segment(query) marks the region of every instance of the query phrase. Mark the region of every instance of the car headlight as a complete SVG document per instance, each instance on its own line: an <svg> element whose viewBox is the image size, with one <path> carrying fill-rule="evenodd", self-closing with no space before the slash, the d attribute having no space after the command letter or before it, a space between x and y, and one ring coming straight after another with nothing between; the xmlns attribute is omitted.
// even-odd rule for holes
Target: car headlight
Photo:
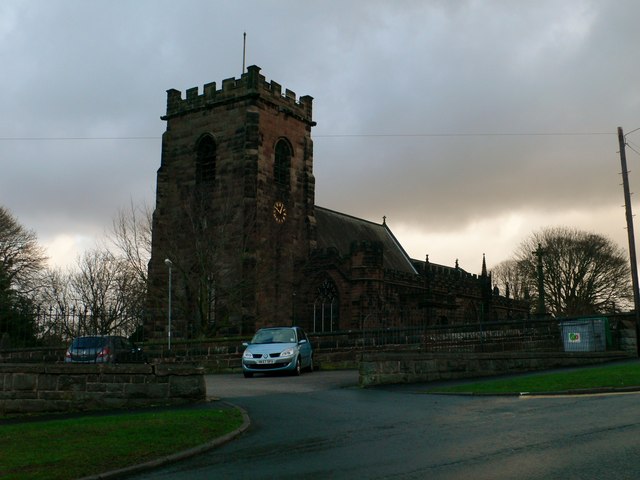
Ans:
<svg viewBox="0 0 640 480"><path fill-rule="evenodd" d="M288 357L292 356L296 353L294 348L287 348L280 353L280 357Z"/></svg>
<svg viewBox="0 0 640 480"><path fill-rule="evenodd" d="M246 359L253 359L253 354L249 351L245 351L243 355L243 358Z"/></svg>

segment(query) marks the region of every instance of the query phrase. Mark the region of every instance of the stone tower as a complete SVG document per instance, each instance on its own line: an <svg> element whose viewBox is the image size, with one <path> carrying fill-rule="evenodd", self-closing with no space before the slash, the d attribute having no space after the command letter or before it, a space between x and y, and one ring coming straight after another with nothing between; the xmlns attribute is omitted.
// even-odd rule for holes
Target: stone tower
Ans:
<svg viewBox="0 0 640 480"><path fill-rule="evenodd" d="M163 135L161 164L157 174L156 204L153 219L152 254L149 266L149 296L146 335L150 338L166 338L168 322L169 259L171 263L172 338L187 338L222 331L249 333L263 325L292 324L294 299L300 280L299 274L315 243L313 148L311 137L312 117L312 96L296 98L296 94L273 81L267 82L257 66L251 66L240 77L223 80L221 90L214 83L206 84L201 95L196 88L187 89L185 99L178 90L167 91L166 131Z"/></svg>

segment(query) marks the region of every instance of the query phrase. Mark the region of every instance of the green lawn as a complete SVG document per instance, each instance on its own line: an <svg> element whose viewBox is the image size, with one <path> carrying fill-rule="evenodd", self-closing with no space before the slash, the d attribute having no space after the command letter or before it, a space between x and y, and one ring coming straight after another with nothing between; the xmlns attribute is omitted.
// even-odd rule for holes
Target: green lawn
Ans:
<svg viewBox="0 0 640 480"><path fill-rule="evenodd" d="M429 389L427 393L460 393L489 394L559 392L584 389L607 388L620 388L636 386L640 386L640 363L631 363L597 367L588 367L564 372L533 374L500 379L486 380L462 385L434 387Z"/></svg>
<svg viewBox="0 0 640 480"><path fill-rule="evenodd" d="M242 413L235 408L209 409L196 409L159 410L151 413L124 413L100 416L87 416L70 419L58 419L43 421L34 421L0 426L0 476L3 480L16 479L74 479L152 460L209 442L234 430L242 424Z"/></svg>

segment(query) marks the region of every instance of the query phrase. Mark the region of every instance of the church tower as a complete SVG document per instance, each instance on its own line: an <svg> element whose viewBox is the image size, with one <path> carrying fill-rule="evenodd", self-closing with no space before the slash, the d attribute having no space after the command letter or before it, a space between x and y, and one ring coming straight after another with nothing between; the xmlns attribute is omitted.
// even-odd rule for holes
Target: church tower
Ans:
<svg viewBox="0 0 640 480"><path fill-rule="evenodd" d="M150 338L167 338L169 312L169 283L171 278L172 338L187 338L219 332L250 333L261 326L291 324L295 319L294 302L302 268L315 244L314 192L312 128L312 96L296 98L295 93L272 81L268 83L257 66L251 66L240 77L223 80L219 90L214 83L207 84L200 95L197 88L187 89L185 99L179 91L172 89L167 91L166 130L163 135L161 164L157 174L156 204L153 219L152 252L149 268L149 296L146 335Z"/></svg>

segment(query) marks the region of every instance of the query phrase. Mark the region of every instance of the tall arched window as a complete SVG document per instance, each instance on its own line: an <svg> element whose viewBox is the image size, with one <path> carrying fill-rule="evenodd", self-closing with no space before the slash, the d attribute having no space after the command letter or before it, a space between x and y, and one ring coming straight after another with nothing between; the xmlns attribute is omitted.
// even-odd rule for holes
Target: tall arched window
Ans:
<svg viewBox="0 0 640 480"><path fill-rule="evenodd" d="M275 149L274 178L276 185L281 189L286 190L290 190L290 175L292 152L290 144L284 139L280 139L277 143Z"/></svg>
<svg viewBox="0 0 640 480"><path fill-rule="evenodd" d="M335 284L330 278L326 278L317 289L316 294L316 298L314 302L313 325L314 332L331 332L339 329L339 303L338 292Z"/></svg>
<svg viewBox="0 0 640 480"><path fill-rule="evenodd" d="M209 135L204 135L199 140L196 146L196 185L211 184L215 181L216 161L216 145L214 139Z"/></svg>

